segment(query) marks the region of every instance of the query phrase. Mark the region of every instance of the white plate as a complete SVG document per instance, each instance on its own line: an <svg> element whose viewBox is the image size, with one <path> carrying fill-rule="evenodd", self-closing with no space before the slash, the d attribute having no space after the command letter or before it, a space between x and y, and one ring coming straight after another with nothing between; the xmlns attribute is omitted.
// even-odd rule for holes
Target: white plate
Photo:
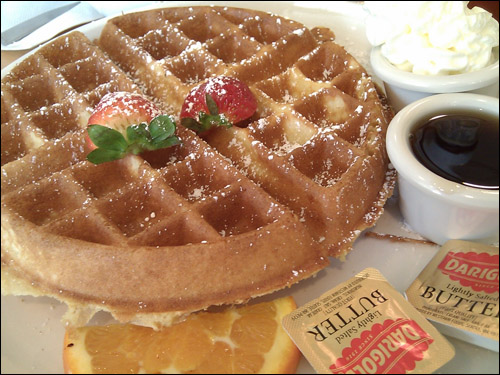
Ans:
<svg viewBox="0 0 500 375"><path fill-rule="evenodd" d="M43 298L2 296L1 305L1 373L63 373L62 354L64 330L60 320L65 311L65 306L50 298ZM361 235L354 245L354 249L347 257L346 261L332 260L331 265L315 277L271 296L293 295L299 307L351 277L366 267L377 267L399 292L404 292L436 252L437 247L414 243L405 243L376 239ZM231 6L248 7L271 12L297 20L309 27L316 26L325 26L331 28L336 34L337 42L343 45L372 74L369 64L370 46L364 34L363 14L360 4L353 2L310 2L231 2ZM441 373L457 374L468 373L499 373L499 354L450 338L450 342L456 347L456 357L438 371ZM397 197L393 197L387 203L385 212L374 229L376 232L418 238L420 237L408 229L401 218L397 204ZM100 20L79 29L91 39L97 38L106 20ZM302 358L297 373L314 373L312 367ZM201 5L207 2L169 2L168 6ZM110 318L103 313L96 316L95 321L101 322ZM229 2L211 2L218 5L229 5ZM2 70L2 77L12 66Z"/></svg>

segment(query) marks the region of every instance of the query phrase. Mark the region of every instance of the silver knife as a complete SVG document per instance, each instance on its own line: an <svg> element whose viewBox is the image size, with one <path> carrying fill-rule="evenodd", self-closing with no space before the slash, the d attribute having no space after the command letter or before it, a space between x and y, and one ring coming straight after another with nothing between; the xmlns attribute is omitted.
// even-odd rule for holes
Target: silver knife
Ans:
<svg viewBox="0 0 500 375"><path fill-rule="evenodd" d="M28 35L32 32L45 24L55 18L73 8L82 2L75 2L70 4L48 11L23 22L1 33L1 39L2 45L6 46L19 40Z"/></svg>

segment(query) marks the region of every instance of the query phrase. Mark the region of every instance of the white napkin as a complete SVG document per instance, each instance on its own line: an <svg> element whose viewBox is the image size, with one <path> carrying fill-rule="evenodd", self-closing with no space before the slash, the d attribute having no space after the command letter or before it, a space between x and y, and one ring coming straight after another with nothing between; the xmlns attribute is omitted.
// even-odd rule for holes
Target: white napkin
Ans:
<svg viewBox="0 0 500 375"><path fill-rule="evenodd" d="M120 1L122 2L110 1L85 1L47 23L22 39L6 46L1 45L2 51L31 49L43 43L64 31L83 24L105 17L119 14L132 9L149 5L154 2ZM75 2L76 1L59 1L55 2L41 1L1 1L1 30L2 32L14 26L50 10Z"/></svg>

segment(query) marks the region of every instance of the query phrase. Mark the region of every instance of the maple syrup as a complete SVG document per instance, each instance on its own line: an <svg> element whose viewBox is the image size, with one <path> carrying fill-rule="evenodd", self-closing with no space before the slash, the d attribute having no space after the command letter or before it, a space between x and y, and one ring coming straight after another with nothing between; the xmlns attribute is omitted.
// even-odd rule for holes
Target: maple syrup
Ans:
<svg viewBox="0 0 500 375"><path fill-rule="evenodd" d="M416 128L410 136L410 142L414 153L418 160L428 169L446 179L471 187L492 190L499 190L499 122L498 117L486 114L456 113L436 115Z"/></svg>

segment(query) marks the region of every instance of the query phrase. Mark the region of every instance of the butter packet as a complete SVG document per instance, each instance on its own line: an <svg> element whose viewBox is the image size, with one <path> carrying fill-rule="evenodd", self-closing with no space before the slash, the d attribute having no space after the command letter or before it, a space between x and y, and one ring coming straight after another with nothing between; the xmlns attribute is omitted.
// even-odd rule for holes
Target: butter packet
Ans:
<svg viewBox="0 0 500 375"><path fill-rule="evenodd" d="M408 300L444 334L495 351L499 352L499 248L491 246L467 241L452 240L445 243L408 289L406 293Z"/></svg>
<svg viewBox="0 0 500 375"><path fill-rule="evenodd" d="M444 337L398 292L389 283L376 269L367 268L354 277L339 285L318 298L299 308L283 318L283 327L313 367L317 373L350 374L373 373L404 374L431 373L452 359L455 353L454 349Z"/></svg>

